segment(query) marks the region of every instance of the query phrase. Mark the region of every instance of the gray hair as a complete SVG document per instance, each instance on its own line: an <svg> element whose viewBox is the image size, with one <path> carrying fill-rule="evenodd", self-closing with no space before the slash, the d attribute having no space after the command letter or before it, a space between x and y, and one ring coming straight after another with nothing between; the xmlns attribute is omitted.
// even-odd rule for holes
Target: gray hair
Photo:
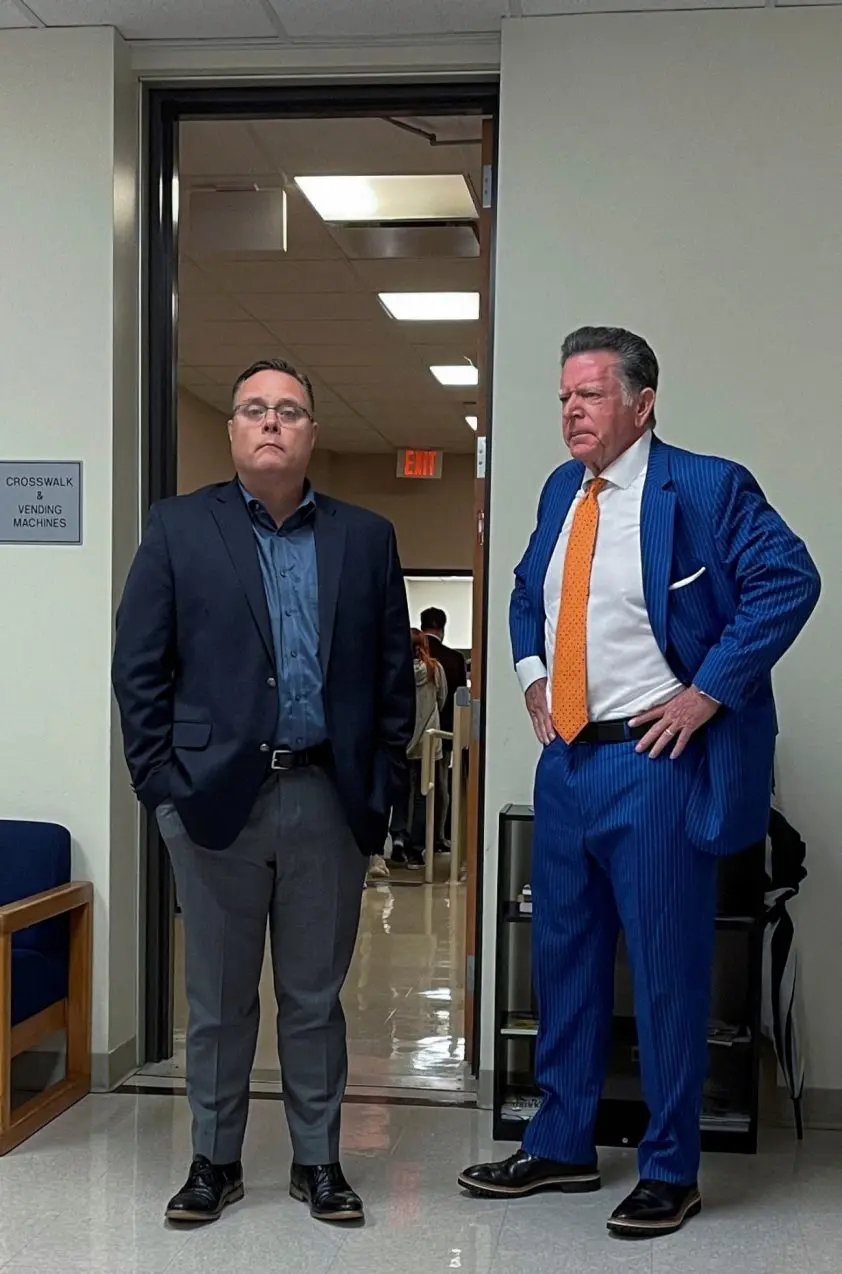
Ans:
<svg viewBox="0 0 842 1274"><path fill-rule="evenodd" d="M624 388L630 397L646 389L657 391L659 375L659 364L653 350L645 339L623 328L598 326L584 326L569 334L564 340L561 351L561 362L562 368L571 357L585 353L606 352L616 355ZM649 422L651 427L655 427L655 413L653 408Z"/></svg>

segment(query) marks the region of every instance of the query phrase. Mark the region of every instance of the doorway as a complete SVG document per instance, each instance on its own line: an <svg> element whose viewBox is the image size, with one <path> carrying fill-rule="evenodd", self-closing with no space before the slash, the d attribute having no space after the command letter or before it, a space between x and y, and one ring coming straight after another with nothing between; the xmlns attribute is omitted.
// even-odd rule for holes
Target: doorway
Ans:
<svg viewBox="0 0 842 1274"><path fill-rule="evenodd" d="M456 986L450 988L450 1043L457 1034L463 1044L438 1067L431 1065L432 1088L459 1089L476 1051L478 1015L476 954L479 950L483 725L487 434L485 417L489 378L493 155L497 84L295 88L151 90L149 94L148 439L147 489L150 502L184 490L184 441L196 415L184 411L185 394L224 421L231 380L253 358L285 355L313 377L337 451L334 480L347 484L355 462L369 476L395 465L395 451L420 447L443 453L444 471L466 463L470 471L468 571L472 584L472 717L464 884L460 899L436 884L416 902L376 884L363 904L373 925L363 925L353 974L357 1002L373 995L369 974L383 959L377 944L391 924L396 906L414 912L409 925L431 968L439 963L437 934L445 929ZM368 370L355 358L353 341L342 348L338 325L376 324L370 303L393 291L431 294L446 289L456 294L477 290L482 298L475 336L475 387L453 391L434 434L422 437L409 406L397 425L377 390L399 370L387 364ZM386 217L319 214L314 194L300 178L324 177L326 128L332 121L360 133L353 163L332 159L327 166L338 177L366 176L378 171L378 132L444 156L470 144L477 154L468 188L474 213L407 216L390 225ZM145 1062L155 1065L176 1057L184 1024L176 907L168 858L152 826L146 837L144 885ZM440 324L426 327L430 367L457 363ZM345 266L371 276L369 288L335 285ZM382 1005L359 1025L359 1040L376 1037ZM431 984L424 992L434 1021L447 988ZM326 323L337 325L327 365L319 345ZM432 240L464 245L437 264ZM407 1044L436 1055L436 1035L422 1034ZM434 386L421 379L406 395L413 407ZM432 569L402 553L409 580ZM448 454L448 431L461 430L462 454ZM376 508L358 489L327 491ZM317 486L330 482L332 462L321 456ZM281 207L282 244L259 240L277 224ZM399 265L416 284L391 288ZM255 1084L273 1082L259 1055ZM223 477L208 471L193 475L189 486ZM202 250L213 260L213 269L195 268ZM475 289L463 287L469 268L481 282ZM203 147L214 152L213 165L196 158ZM435 559L440 578L455 563ZM258 237L245 248L236 241L244 232ZM406 1073L397 1087L408 1087L418 1069ZM362 1073L378 1085L376 1064ZM455 167L429 162L428 170ZM209 333L218 344L209 355ZM325 226L331 235L325 255Z"/></svg>

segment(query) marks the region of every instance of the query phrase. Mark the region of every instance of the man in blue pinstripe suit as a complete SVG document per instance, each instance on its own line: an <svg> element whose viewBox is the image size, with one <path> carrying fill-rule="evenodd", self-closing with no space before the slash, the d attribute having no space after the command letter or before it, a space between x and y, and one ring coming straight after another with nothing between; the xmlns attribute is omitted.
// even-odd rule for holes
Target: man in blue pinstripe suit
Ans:
<svg viewBox="0 0 842 1274"><path fill-rule="evenodd" d="M658 363L645 340L619 328L585 328L567 337L562 352L563 435L573 459L552 474L541 497L536 528L517 571L510 616L514 658L533 725L544 748L536 776L533 873L534 973L540 1018L535 1071L544 1098L517 1154L502 1162L469 1167L459 1182L476 1195L514 1197L549 1189L576 1193L600 1188L593 1129L610 1045L615 951L620 927L624 930L633 975L643 1087L652 1120L639 1150L639 1185L608 1219L609 1230L623 1237L651 1237L676 1230L701 1208L698 1178L702 1089L707 1067L707 1031L715 922L717 859L764 839L768 819L776 723L771 669L796 638L819 598L819 577L806 548L766 501L753 477L738 464L673 448L654 436Z"/></svg>

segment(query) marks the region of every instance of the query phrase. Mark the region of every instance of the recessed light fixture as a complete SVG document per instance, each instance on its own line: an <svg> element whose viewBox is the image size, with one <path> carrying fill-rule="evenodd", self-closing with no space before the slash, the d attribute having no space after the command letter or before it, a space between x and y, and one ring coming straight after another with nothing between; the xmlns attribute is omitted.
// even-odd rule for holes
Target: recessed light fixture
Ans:
<svg viewBox="0 0 842 1274"><path fill-rule="evenodd" d="M478 417L474 415L466 415L465 418L466 422L470 427L473 431L477 431L478 427Z"/></svg>
<svg viewBox="0 0 842 1274"><path fill-rule="evenodd" d="M477 386L479 377L478 369L468 361L457 365L439 365L431 366L430 370L434 377L444 386Z"/></svg>
<svg viewBox="0 0 842 1274"><path fill-rule="evenodd" d="M402 292L398 293L379 293L379 299L389 314L396 320L411 322L437 322L476 321L479 317L479 292Z"/></svg>
<svg viewBox="0 0 842 1274"><path fill-rule="evenodd" d="M474 221L477 215L473 199L464 177L460 174L429 174L424 175L350 176L301 176L294 179L295 183L324 221L331 223L433 221Z"/></svg>

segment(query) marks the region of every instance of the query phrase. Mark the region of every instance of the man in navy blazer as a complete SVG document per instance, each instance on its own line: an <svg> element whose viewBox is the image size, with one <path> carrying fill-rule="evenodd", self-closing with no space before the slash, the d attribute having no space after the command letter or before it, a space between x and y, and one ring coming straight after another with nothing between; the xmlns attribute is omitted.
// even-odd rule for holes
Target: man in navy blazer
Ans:
<svg viewBox="0 0 842 1274"><path fill-rule="evenodd" d="M639 1151L640 1182L607 1223L621 1237L651 1237L673 1231L702 1207L698 1183L702 1089L705 1076L716 901L717 859L765 839L769 814L776 725L771 669L795 639L818 601L820 580L806 548L766 501L752 475L735 463L670 447L654 435L658 361L645 340L619 328L586 328L569 335L562 350L563 437L573 458L552 474L540 498L537 526L517 571L510 618L515 663L542 754L536 779L532 885L534 973L540 1019L535 1073L544 1098L518 1152L506 1161L467 1168L459 1182L476 1195L513 1197L551 1188L574 1193L600 1188L593 1129L611 1042L615 948L623 928L633 976L643 1090L652 1119ZM576 701L581 659L581 721L569 709Z"/></svg>
<svg viewBox="0 0 842 1274"><path fill-rule="evenodd" d="M155 815L172 860L183 919L188 1004L187 1085L193 1116L194 1159L187 1182L166 1208L169 1221L212 1221L244 1194L241 1155L259 1016L257 995L269 923L278 1009L278 1044L293 1151L291 1191L321 1221L361 1221L364 1205L345 1180L339 1164L340 1107L347 1077L345 1024L339 998L354 949L368 856L383 849L393 796L415 721L415 691L406 596L393 527L375 515L314 493L305 477L317 434L311 383L290 364L273 360L254 364L236 380L229 431L236 479L154 506L119 609L112 679L121 714L127 761L139 799Z"/></svg>

